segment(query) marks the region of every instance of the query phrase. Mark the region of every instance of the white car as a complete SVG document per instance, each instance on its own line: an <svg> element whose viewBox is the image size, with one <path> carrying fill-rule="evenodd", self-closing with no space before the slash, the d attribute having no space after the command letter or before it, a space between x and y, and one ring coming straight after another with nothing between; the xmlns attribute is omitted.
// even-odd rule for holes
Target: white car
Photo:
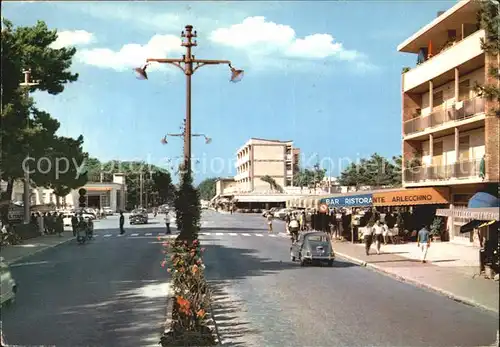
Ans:
<svg viewBox="0 0 500 347"><path fill-rule="evenodd" d="M103 211L106 216L111 216L115 213L114 212L111 208L112 207L105 207L104 206Z"/></svg>
<svg viewBox="0 0 500 347"><path fill-rule="evenodd" d="M292 210L287 208L284 208L279 210L275 212L274 213L274 217L280 219L284 219L286 215L292 212Z"/></svg>
<svg viewBox="0 0 500 347"><path fill-rule="evenodd" d="M72 226L71 220L74 215L74 213L65 213L63 216L63 222L64 226Z"/></svg>
<svg viewBox="0 0 500 347"><path fill-rule="evenodd" d="M8 265L4 262L4 258L0 257L1 284L0 297L0 305L2 305L6 302L12 303L15 299L16 294L17 290L17 286L16 283L12 277Z"/></svg>

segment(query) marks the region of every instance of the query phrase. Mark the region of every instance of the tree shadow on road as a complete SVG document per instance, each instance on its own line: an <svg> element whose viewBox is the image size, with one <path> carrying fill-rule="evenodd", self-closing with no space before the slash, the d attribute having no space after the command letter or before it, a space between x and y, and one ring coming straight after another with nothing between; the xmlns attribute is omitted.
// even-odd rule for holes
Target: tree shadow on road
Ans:
<svg viewBox="0 0 500 347"><path fill-rule="evenodd" d="M220 231L231 231L235 232L240 231L266 231L267 233L267 227L263 226L264 227L253 228L233 227L203 227L201 228L201 232Z"/></svg>

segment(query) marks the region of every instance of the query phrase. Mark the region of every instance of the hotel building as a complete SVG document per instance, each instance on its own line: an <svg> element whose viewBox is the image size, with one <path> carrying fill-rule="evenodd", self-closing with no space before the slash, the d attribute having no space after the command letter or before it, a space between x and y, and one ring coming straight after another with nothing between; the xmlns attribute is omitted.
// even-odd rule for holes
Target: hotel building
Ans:
<svg viewBox="0 0 500 347"><path fill-rule="evenodd" d="M294 173L298 169L300 153L300 149L293 147L293 141L266 140L266 139L251 138L237 151L236 166L237 172L234 179L237 182L238 190L244 192L264 192L270 190L269 184L260 179L265 176L271 176L282 188L293 186L293 179Z"/></svg>
<svg viewBox="0 0 500 347"><path fill-rule="evenodd" d="M460 1L447 11L440 12L436 18L398 46L398 52L411 53L417 57L417 66L403 69L402 78L402 139L404 172L403 177L403 187L450 186L450 208L464 207L475 192L499 182L499 119L489 112L499 105L479 97L475 90L475 86L493 82L488 73L489 67L498 64L497 58L493 59L481 49L481 41L485 36L485 32L478 27L477 14L480 5L476 0ZM460 227L467 221L451 216L448 221L450 240L463 243L472 243L472 234L460 234Z"/></svg>

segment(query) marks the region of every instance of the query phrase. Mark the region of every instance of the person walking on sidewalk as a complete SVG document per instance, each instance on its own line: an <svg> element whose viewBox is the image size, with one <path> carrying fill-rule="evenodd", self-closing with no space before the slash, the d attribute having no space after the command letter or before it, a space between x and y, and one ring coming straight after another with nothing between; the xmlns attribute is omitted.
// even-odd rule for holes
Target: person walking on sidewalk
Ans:
<svg viewBox="0 0 500 347"><path fill-rule="evenodd" d="M166 233L167 235L171 234L171 231L170 226L171 220L170 211L167 210L165 214Z"/></svg>
<svg viewBox="0 0 500 347"><path fill-rule="evenodd" d="M380 254L381 245L383 241L383 235L384 229L381 224L379 220L377 220L374 225L373 228L373 233L375 238L375 242L377 254Z"/></svg>
<svg viewBox="0 0 500 347"><path fill-rule="evenodd" d="M76 214L73 214L71 218L71 224L72 228L73 236L76 236L78 223L78 216L77 218Z"/></svg>
<svg viewBox="0 0 500 347"><path fill-rule="evenodd" d="M423 225L417 236L417 246L420 248L421 252L421 262L424 263L426 262L426 257L428 249L430 246L430 234L426 226L424 225Z"/></svg>
<svg viewBox="0 0 500 347"><path fill-rule="evenodd" d="M64 231L64 225L63 214L61 213L57 215L55 219L55 224L56 231L59 237L60 237L64 236L62 234Z"/></svg>
<svg viewBox="0 0 500 347"><path fill-rule="evenodd" d="M372 242L373 242L373 228L368 227L366 228L365 229L364 237L365 251L367 256L369 255Z"/></svg>
<svg viewBox="0 0 500 347"><path fill-rule="evenodd" d="M273 215L270 213L268 213L267 216L268 232L271 233L273 232Z"/></svg>
<svg viewBox="0 0 500 347"><path fill-rule="evenodd" d="M285 222L285 232L288 233L290 232L290 228L289 226L291 219L290 213L287 213L285 216L284 220Z"/></svg>
<svg viewBox="0 0 500 347"><path fill-rule="evenodd" d="M123 211L120 211L119 225L120 231L120 235L123 235L125 232L124 227L124 223L125 219L123 213Z"/></svg>

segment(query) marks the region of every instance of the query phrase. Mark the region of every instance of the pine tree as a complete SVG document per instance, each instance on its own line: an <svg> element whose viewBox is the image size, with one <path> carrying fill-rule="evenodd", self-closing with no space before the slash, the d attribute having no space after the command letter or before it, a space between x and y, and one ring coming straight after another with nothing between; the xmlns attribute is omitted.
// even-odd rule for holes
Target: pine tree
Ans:
<svg viewBox="0 0 500 347"><path fill-rule="evenodd" d="M492 81L481 86L476 86L476 90L478 95L490 101L496 101L496 104L491 112L498 117L500 117L500 73L499 69L500 49L500 18L499 14L500 2L499 0L483 0L478 15L478 20L480 28L485 30L485 38L481 40L481 46L492 64L489 65L488 74L491 80Z"/></svg>

